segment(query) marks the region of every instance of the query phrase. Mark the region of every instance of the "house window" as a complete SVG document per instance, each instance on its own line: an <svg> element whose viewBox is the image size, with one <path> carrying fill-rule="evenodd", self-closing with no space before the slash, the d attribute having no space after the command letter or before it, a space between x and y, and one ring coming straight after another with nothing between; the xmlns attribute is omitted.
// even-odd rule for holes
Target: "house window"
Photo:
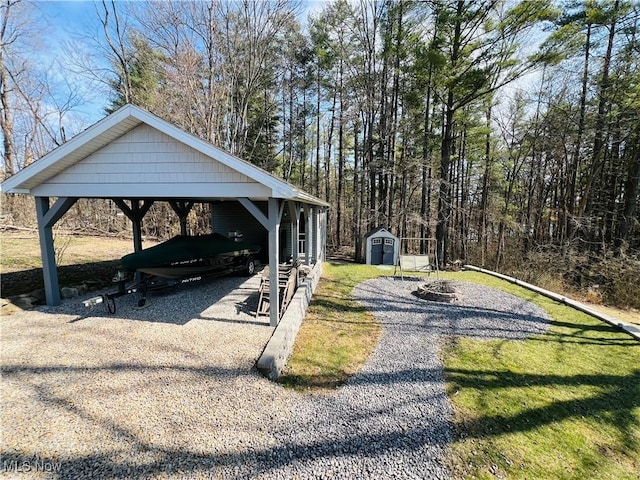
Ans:
<svg viewBox="0 0 640 480"><path fill-rule="evenodd" d="M384 241L385 245L393 245L394 243L393 239L387 238Z"/></svg>
<svg viewBox="0 0 640 480"><path fill-rule="evenodd" d="M378 245L382 244L382 239L380 238L373 238L372 241L372 245Z"/></svg>

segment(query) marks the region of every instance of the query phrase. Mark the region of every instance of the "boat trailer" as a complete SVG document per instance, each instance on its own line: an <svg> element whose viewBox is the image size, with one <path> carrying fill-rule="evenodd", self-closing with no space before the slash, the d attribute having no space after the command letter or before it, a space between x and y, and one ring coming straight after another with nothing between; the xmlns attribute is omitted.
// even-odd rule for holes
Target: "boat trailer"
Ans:
<svg viewBox="0 0 640 480"><path fill-rule="evenodd" d="M216 233L192 237L183 235L179 235L158 245L126 255L120 261L122 268L118 270L112 281L117 287L115 291L91 298L83 302L84 306L90 308L102 303L110 315L116 312L116 298L135 293L140 293L141 297L138 301L138 307L143 308L147 303L146 296L149 291L167 288L243 271L250 277L256 270L255 256L261 249L259 245L251 244L240 241L236 231L233 240ZM127 286L127 282L132 280L133 284Z"/></svg>
<svg viewBox="0 0 640 480"><path fill-rule="evenodd" d="M130 272L118 270L112 281L116 286L116 290L111 292L96 296L88 299L82 302L85 307L92 308L99 304L104 304L106 310L108 314L115 314L117 309L115 299L126 295L138 293L140 297L137 303L137 308L144 308L147 304L147 292L160 290L185 284L194 283L209 279L215 278L238 272L247 270L247 266L235 266L223 270L219 270L211 273L187 276L180 278L167 278L141 273L141 280L127 286L127 283L130 279ZM251 272L255 271L255 260L251 258L247 261L252 264Z"/></svg>

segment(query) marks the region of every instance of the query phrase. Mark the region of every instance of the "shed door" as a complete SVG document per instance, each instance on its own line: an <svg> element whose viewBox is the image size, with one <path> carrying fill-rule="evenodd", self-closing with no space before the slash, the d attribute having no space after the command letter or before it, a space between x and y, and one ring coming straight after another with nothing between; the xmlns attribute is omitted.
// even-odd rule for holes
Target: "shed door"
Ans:
<svg viewBox="0 0 640 480"><path fill-rule="evenodd" d="M372 238L371 245L371 265L379 265L383 263L383 238Z"/></svg>
<svg viewBox="0 0 640 480"><path fill-rule="evenodd" d="M392 238L385 238L384 240L382 264L389 265L394 265L394 246L395 240Z"/></svg>

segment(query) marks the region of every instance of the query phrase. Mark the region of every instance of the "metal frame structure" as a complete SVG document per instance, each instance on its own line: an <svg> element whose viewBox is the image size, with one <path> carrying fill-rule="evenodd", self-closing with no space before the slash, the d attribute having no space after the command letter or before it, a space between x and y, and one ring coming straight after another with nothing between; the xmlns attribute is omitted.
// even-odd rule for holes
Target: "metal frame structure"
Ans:
<svg viewBox="0 0 640 480"><path fill-rule="evenodd" d="M398 256L394 271L394 278L399 268L401 279L404 280L404 272L430 273L435 271L437 279L439 276L439 266L437 250L437 240L434 238L408 237L402 237L400 240L400 247ZM403 254L409 241L426 242L426 253L414 254ZM430 261L430 256L433 256L433 262ZM434 248L429 248L431 244ZM411 266L415 268L406 268Z"/></svg>

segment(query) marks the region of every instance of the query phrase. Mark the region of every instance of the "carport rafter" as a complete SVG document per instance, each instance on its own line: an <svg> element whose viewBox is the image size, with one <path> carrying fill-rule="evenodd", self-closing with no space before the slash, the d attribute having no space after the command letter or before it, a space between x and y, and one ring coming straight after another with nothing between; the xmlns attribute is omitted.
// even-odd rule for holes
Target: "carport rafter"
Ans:
<svg viewBox="0 0 640 480"><path fill-rule="evenodd" d="M248 198L241 197L237 200L242 206L258 220L263 227L267 230L269 229L269 218L263 214L261 210Z"/></svg>

